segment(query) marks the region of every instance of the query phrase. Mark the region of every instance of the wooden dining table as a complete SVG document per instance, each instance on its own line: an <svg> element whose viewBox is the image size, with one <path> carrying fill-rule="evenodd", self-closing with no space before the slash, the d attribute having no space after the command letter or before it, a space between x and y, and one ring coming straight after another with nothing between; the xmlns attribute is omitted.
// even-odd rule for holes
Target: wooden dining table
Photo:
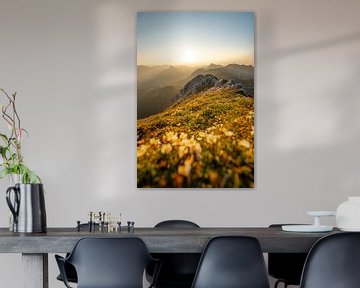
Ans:
<svg viewBox="0 0 360 288"><path fill-rule="evenodd" d="M9 232L7 228L0 228L0 253L22 253L23 288L48 288L48 253L66 253L71 251L77 241L84 237L139 237L144 241L151 253L201 253L209 239L216 236L231 235L251 236L257 238L264 253L272 252L285 253L291 252L296 253L308 252L314 243L320 238L333 233L338 233L337 230L325 233L305 233L283 232L280 227L267 228L263 227L234 227L212 228L137 228L129 232L126 226L119 232L115 232L107 233L98 231L94 232L90 232L86 229L78 232L76 228L48 228L47 233L31 233L25 234Z"/></svg>

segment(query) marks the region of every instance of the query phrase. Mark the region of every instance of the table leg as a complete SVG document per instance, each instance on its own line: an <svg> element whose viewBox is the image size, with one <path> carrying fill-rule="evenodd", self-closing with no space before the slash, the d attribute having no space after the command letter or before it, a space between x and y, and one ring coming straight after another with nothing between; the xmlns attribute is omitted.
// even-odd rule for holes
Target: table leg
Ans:
<svg viewBox="0 0 360 288"><path fill-rule="evenodd" d="M38 254L22 253L22 262L23 284L23 288L48 288L48 254Z"/></svg>

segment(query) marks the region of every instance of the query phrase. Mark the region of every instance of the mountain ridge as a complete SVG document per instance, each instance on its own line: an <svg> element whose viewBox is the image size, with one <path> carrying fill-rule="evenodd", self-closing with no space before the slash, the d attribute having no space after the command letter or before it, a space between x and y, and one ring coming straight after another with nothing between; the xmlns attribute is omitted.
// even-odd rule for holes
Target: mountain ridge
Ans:
<svg viewBox="0 0 360 288"><path fill-rule="evenodd" d="M211 74L199 74L185 84L183 88L181 88L179 94L175 95L172 100L173 102L180 101L185 98L197 93L212 89L232 88L237 91L235 92L244 96L250 96L246 92L241 84L235 82L231 79L219 79L215 76Z"/></svg>
<svg viewBox="0 0 360 288"><path fill-rule="evenodd" d="M246 65L233 63L226 65L219 65L214 62L209 65L200 67L192 67L184 65L165 65L153 66L139 65L137 69L137 99L138 119L144 118L159 112L171 105L172 101L177 99L185 85L195 77L199 75L210 74L219 79L231 80L233 84L241 86L246 95L254 96L254 67L251 65ZM167 95L166 93L172 93Z"/></svg>

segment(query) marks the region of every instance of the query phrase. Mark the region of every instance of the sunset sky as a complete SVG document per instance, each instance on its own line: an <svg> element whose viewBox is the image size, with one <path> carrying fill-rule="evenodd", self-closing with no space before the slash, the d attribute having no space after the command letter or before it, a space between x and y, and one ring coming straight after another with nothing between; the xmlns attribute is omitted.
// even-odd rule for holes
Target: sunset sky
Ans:
<svg viewBox="0 0 360 288"><path fill-rule="evenodd" d="M228 64L233 63L254 65L254 13L248 12L139 12L137 15L137 65L186 65L191 66L215 64Z"/></svg>

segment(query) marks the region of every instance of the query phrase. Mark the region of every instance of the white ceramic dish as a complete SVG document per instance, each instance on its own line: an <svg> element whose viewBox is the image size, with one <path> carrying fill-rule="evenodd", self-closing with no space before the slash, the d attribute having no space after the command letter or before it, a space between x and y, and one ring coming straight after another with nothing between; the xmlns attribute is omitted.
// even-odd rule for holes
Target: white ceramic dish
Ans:
<svg viewBox="0 0 360 288"><path fill-rule="evenodd" d="M341 231L348 232L360 232L360 228L337 228Z"/></svg>
<svg viewBox="0 0 360 288"><path fill-rule="evenodd" d="M282 225L282 230L288 232L306 232L310 233L321 232L329 232L333 230L333 227L331 226L319 225L321 226L309 225Z"/></svg>
<svg viewBox="0 0 360 288"><path fill-rule="evenodd" d="M306 213L310 216L318 217L331 216L335 216L336 214L336 212L334 211L309 211Z"/></svg>

